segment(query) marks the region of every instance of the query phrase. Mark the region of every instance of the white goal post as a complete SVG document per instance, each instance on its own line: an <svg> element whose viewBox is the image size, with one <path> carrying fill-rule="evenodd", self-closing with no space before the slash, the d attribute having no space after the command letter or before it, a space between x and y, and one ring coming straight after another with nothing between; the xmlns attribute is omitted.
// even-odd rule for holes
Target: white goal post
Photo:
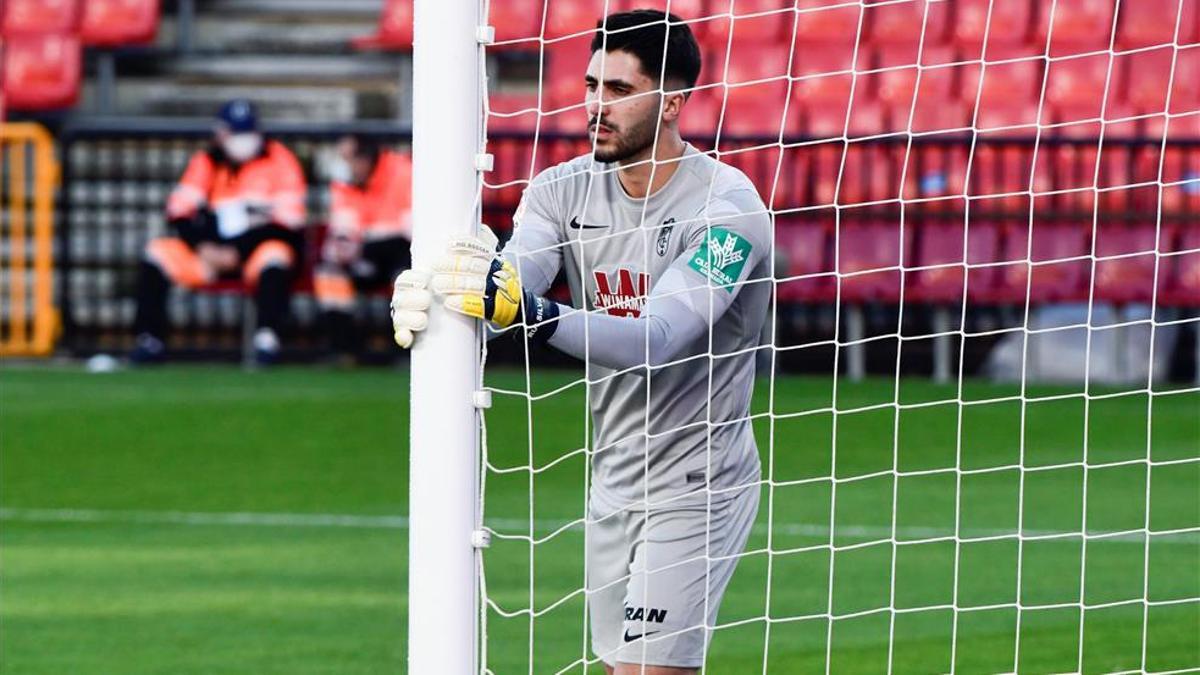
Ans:
<svg viewBox="0 0 1200 675"><path fill-rule="evenodd" d="M431 310L429 326L412 350L410 427L408 672L455 675L476 672L475 621L478 607L477 558L472 538L478 522L476 492L479 415L472 396L479 381L479 342L475 320L448 312L438 304ZM479 175L475 160L481 149L480 45L477 40L480 7L472 0L415 0L413 67L413 265L428 265L451 237L473 234L479 222Z"/></svg>

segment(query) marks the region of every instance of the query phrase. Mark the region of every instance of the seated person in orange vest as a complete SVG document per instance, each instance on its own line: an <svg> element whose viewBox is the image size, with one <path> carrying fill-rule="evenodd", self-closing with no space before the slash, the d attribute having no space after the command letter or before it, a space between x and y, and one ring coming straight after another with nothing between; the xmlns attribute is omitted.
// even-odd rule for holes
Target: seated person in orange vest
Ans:
<svg viewBox="0 0 1200 675"><path fill-rule="evenodd" d="M331 168L331 211L329 228L315 272L314 289L334 354L352 356L359 346L353 315L356 292L389 287L398 272L411 266L410 248L411 228L411 161L408 155L381 147L376 140L361 136L346 136L337 145L338 158Z"/></svg>
<svg viewBox="0 0 1200 675"><path fill-rule="evenodd" d="M135 325L136 343L131 359L135 362L153 362L163 359L168 323L166 304L171 283L193 290L224 278L241 278L253 292L259 321L253 341L259 363L274 363L280 351L279 333L289 310L290 288L302 254L306 185L302 170L294 155L279 142L265 139L258 129L256 110L251 102L239 99L226 103L219 111L212 144L192 157L178 185L169 196L166 212L172 234L149 241L139 271Z"/></svg>

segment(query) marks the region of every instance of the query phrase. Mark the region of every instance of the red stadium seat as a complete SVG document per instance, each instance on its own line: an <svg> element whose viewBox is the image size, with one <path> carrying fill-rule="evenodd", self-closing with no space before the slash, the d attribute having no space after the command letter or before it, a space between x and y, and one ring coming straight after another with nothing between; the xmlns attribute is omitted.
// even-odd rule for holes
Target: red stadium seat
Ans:
<svg viewBox="0 0 1200 675"><path fill-rule="evenodd" d="M1049 56L1056 57L1108 49L1112 43L1115 0L1056 0L1056 2L1042 2L1032 42L1039 46L1039 51L1044 51L1048 33L1051 28ZM1122 6L1135 3L1121 2Z"/></svg>
<svg viewBox="0 0 1200 675"><path fill-rule="evenodd" d="M895 165L894 147L870 142L842 142L842 138L856 139L883 133L890 126L882 105L872 101L857 99L854 105L806 101L801 93L793 90L793 105L802 106L802 130L804 135L816 139L835 139L828 143L803 148L798 151L810 158L815 204L852 204L898 197L898 186L893 186L891 178L898 175ZM844 175L839 187L838 174Z"/></svg>
<svg viewBox="0 0 1200 675"><path fill-rule="evenodd" d="M808 220L793 221L778 218L775 231L776 255L776 276L779 302L819 302L833 299L834 289L832 262L829 247L830 242L829 231L825 224Z"/></svg>
<svg viewBox="0 0 1200 675"><path fill-rule="evenodd" d="M5 106L10 110L31 111L59 109L73 106L78 99L82 70L82 49L79 39L73 35L59 34L15 35L4 39L3 58L3 89Z"/></svg>
<svg viewBox="0 0 1200 675"><path fill-rule="evenodd" d="M732 6L733 20L731 31L734 50L750 45L780 43L790 34L793 22L792 0L733 0Z"/></svg>
<svg viewBox="0 0 1200 675"><path fill-rule="evenodd" d="M891 111L892 129L907 130L910 114L913 118L913 132L950 128L944 124L955 126L965 126L965 119L959 119L963 108L956 103L955 79L957 67L927 67L920 71L919 94L914 102L914 88L918 86L918 68L914 66L886 70L873 76L876 81L874 95ZM924 53L943 63L952 61L944 48L931 48ZM882 66L886 57L882 57L879 62Z"/></svg>
<svg viewBox="0 0 1200 675"><path fill-rule="evenodd" d="M543 13L543 0L505 0L501 2L488 2L488 23L495 28L495 38L497 42L516 40L524 41L504 46L506 49L537 50L541 44L535 39L540 37Z"/></svg>
<svg viewBox="0 0 1200 675"><path fill-rule="evenodd" d="M906 266L923 268L906 277L906 299L931 303L960 303L963 295L963 267L964 255L963 244L964 224L961 220L957 222L939 222L921 223L916 226L914 251L916 259L908 262ZM968 266L967 296L974 299L992 291L996 268L981 266L998 261L1000 227L993 222L972 220L966 224L967 238L966 262Z"/></svg>
<svg viewBox="0 0 1200 675"><path fill-rule="evenodd" d="M948 3L940 2L928 3L924 0L910 0L902 3L868 5L865 9L864 22L867 26L870 47L876 48L877 56L874 67L878 68L917 63L918 53L923 52L920 61L924 64L947 62L933 57L930 52L940 50L944 55L948 50L945 44L947 28ZM865 50L860 48L860 64L864 64L863 55Z"/></svg>
<svg viewBox="0 0 1200 675"><path fill-rule="evenodd" d="M412 48L413 30L413 0L386 0L374 34L356 38L351 42L354 48L364 50L408 50Z"/></svg>
<svg viewBox="0 0 1200 675"><path fill-rule="evenodd" d="M960 65L950 66L928 67L922 71L918 87L913 126L915 132L962 128L971 126L978 90L980 65L975 63L965 63ZM887 98L887 86L886 79L881 85L880 96Z"/></svg>
<svg viewBox="0 0 1200 675"><path fill-rule="evenodd" d="M577 115L584 116L583 107L587 93L585 79L591 55L589 48L591 36L583 36L564 40L546 43L543 50L541 93L543 97L543 109L549 110L572 106L579 106Z"/></svg>
<svg viewBox="0 0 1200 675"><path fill-rule="evenodd" d="M915 48L910 50L905 46L885 45L876 48L871 51L860 50L860 70L877 69L885 69L897 67L914 66L918 63L918 54ZM952 63L957 59L956 54L952 48L944 45L927 44L920 52L920 64L927 67L936 65Z"/></svg>
<svg viewBox="0 0 1200 675"><path fill-rule="evenodd" d="M861 7L833 0L796 0L797 13L792 36L794 47L793 74L800 75L854 70L856 61L856 51L863 60L870 51L866 43L860 43L860 17L863 11Z"/></svg>
<svg viewBox="0 0 1200 675"><path fill-rule="evenodd" d="M1032 17L1030 0L1009 0L994 3L989 17L989 7L993 4L991 0L959 0L955 5L953 17L954 40L962 48L965 59L980 59L984 54L985 35L988 42L988 59L995 58L991 53L993 47L1021 45L1029 34Z"/></svg>
<svg viewBox="0 0 1200 675"><path fill-rule="evenodd" d="M1177 50L1175 57L1175 67L1173 76L1170 113L1177 114L1200 112L1200 44L1194 46Z"/></svg>
<svg viewBox="0 0 1200 675"><path fill-rule="evenodd" d="M1018 262L1000 268L999 285L993 298L1008 303L1022 304L1027 299L1034 303L1076 301L1086 297L1086 288L1089 278L1090 262L1087 258L1072 259L1090 254L1088 246L1090 225L1034 221L1032 250L1029 246L1029 225L1025 223L1014 224L1006 229L1003 251L1003 261L1023 261L1028 254L1034 265Z"/></svg>
<svg viewBox="0 0 1200 675"><path fill-rule="evenodd" d="M1115 74L1109 79L1110 61L1109 55L1093 55L1052 61L1048 65L1046 91L1046 106L1043 110L1041 124L1052 123L1052 107L1056 107L1061 114L1069 110L1071 115L1080 115L1075 120L1099 119L1107 90L1107 103L1111 106L1117 102L1119 85ZM1068 119L1061 119L1057 121L1073 121Z"/></svg>
<svg viewBox="0 0 1200 675"><path fill-rule="evenodd" d="M88 0L85 4L80 31L85 45L100 47L114 47L132 45L143 45L153 42L157 33L160 11L159 0Z"/></svg>
<svg viewBox="0 0 1200 675"><path fill-rule="evenodd" d="M1121 59L1118 64L1126 99L1136 110L1146 112L1161 112L1166 110L1167 95L1170 88L1170 75L1176 49L1170 46L1132 54Z"/></svg>
<svg viewBox="0 0 1200 675"><path fill-rule="evenodd" d="M488 97L488 112L487 123L489 132L522 132L531 133L538 127L538 96L534 94L492 93Z"/></svg>
<svg viewBox="0 0 1200 675"><path fill-rule="evenodd" d="M1137 49L1151 46L1172 44L1185 45L1200 42L1200 0L1139 0L1135 2L1121 2L1118 35L1118 49ZM1176 43L1176 25L1179 20L1179 39Z"/></svg>
<svg viewBox="0 0 1200 675"><path fill-rule="evenodd" d="M799 130L795 128L786 129L784 117L788 96L788 87L786 82L767 82L763 83L727 88L724 94L725 103L721 126L722 138L728 135L739 136L754 136L775 138L781 135L793 135Z"/></svg>
<svg viewBox="0 0 1200 675"><path fill-rule="evenodd" d="M1168 146L1162 160L1162 178L1164 185L1161 200L1161 208L1165 213L1190 215L1192 223L1196 222L1195 214L1200 213L1200 153L1193 148L1170 145L1173 141L1189 140L1193 143L1200 139L1200 113L1170 118L1166 130ZM1157 175L1157 165L1149 168Z"/></svg>
<svg viewBox="0 0 1200 675"><path fill-rule="evenodd" d="M640 9L653 9L666 12L669 1L670 12L687 24L696 39L703 43L709 22L699 20L709 16L713 13L724 11L727 7L727 0L723 4L717 3L713 5L706 0L615 0L610 0L609 5L610 12Z"/></svg>
<svg viewBox="0 0 1200 675"><path fill-rule="evenodd" d="M900 221L860 223L844 221L837 232L838 270L842 301L848 303L877 302L894 303L900 300L900 276L899 267L901 260L909 257L907 252L911 247L913 225L905 227L905 253L900 250Z"/></svg>
<svg viewBox="0 0 1200 675"><path fill-rule="evenodd" d="M979 95L978 128L983 130L1024 125L1030 127L1035 126L1039 120L1037 104L1042 77L1041 60L1022 60L1002 63L987 63L982 71L983 85ZM965 78L961 87L964 96L971 97L978 89L978 71L963 71ZM1019 135L1032 134L1032 129L1018 129L1008 132Z"/></svg>
<svg viewBox="0 0 1200 675"><path fill-rule="evenodd" d="M718 148L721 152L720 160L742 171L751 181L760 195L769 200L775 189L776 183L783 183L790 178L781 173L779 158L781 150L777 145L763 145L752 143L728 142L724 138Z"/></svg>
<svg viewBox="0 0 1200 675"><path fill-rule="evenodd" d="M598 22L604 16L605 0L547 0L545 35L547 39L558 38L579 33L588 33L589 40Z"/></svg>
<svg viewBox="0 0 1200 675"><path fill-rule="evenodd" d="M695 91L686 102L680 117L680 132L686 139L699 141L713 138L717 129L722 109L724 94L723 90L706 90Z"/></svg>
<svg viewBox="0 0 1200 675"><path fill-rule="evenodd" d="M1095 266L1094 291L1096 299L1117 304L1136 302L1147 303L1152 301L1154 294L1156 251L1158 232L1155 224L1151 222L1134 225L1100 223L1096 231L1095 253L1098 259Z"/></svg>
<svg viewBox="0 0 1200 675"><path fill-rule="evenodd" d="M7 0L0 4L0 10L3 14L2 32L5 37L33 33L65 33L72 32L77 28L80 2L76 0Z"/></svg>
<svg viewBox="0 0 1200 675"><path fill-rule="evenodd" d="M842 102L843 110L849 98L854 67L852 62L839 52L824 52L819 50L819 45L812 45L805 48L797 44L793 66L793 75L798 78L792 89L804 100L812 102Z"/></svg>
<svg viewBox="0 0 1200 675"><path fill-rule="evenodd" d="M782 150L779 165L779 175L772 194L762 195L770 207L780 217L787 216L790 211L812 205L811 195L813 185L809 178L810 166L813 154L812 149L806 146L785 146Z"/></svg>
<svg viewBox="0 0 1200 675"><path fill-rule="evenodd" d="M1166 109L1168 88L1170 92L1170 114L1181 114L1200 110L1200 45L1184 49L1166 47L1133 54L1128 57L1127 74L1128 85L1127 96L1129 101L1137 110L1147 112L1160 112Z"/></svg>
<svg viewBox="0 0 1200 675"><path fill-rule="evenodd" d="M733 84L768 79L785 82L789 72L789 48L785 45L750 45L730 52L727 66L724 50L715 51L709 55L715 73L721 73L724 67L723 76L718 75L718 80L726 84Z"/></svg>
<svg viewBox="0 0 1200 675"><path fill-rule="evenodd" d="M1169 306L1200 307L1200 228L1194 223L1187 223L1179 227L1179 232L1172 256L1163 259L1160 265L1160 279L1166 283L1160 283L1159 304Z"/></svg>

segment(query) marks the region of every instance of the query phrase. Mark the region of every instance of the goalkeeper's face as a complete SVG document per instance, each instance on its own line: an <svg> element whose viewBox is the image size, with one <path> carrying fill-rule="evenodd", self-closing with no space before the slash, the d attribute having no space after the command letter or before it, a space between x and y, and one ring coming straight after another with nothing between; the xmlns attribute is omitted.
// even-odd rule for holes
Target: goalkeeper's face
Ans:
<svg viewBox="0 0 1200 675"><path fill-rule="evenodd" d="M585 80L587 88L586 105L589 138L594 143L594 155L597 161L606 162L638 161L649 157L659 124L663 117L662 96L658 94L657 82L642 72L639 59L630 53L622 51L606 52L599 50L592 54Z"/></svg>

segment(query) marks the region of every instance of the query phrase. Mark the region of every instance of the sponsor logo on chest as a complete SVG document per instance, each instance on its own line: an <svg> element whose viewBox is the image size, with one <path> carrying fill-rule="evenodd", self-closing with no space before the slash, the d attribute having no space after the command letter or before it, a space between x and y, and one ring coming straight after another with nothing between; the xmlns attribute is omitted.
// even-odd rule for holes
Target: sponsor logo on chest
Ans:
<svg viewBox="0 0 1200 675"><path fill-rule="evenodd" d="M614 316L629 317L639 317L644 306L650 285L650 275L643 272L639 272L626 268L619 268L613 272L593 271L595 290L592 303L594 307Z"/></svg>

